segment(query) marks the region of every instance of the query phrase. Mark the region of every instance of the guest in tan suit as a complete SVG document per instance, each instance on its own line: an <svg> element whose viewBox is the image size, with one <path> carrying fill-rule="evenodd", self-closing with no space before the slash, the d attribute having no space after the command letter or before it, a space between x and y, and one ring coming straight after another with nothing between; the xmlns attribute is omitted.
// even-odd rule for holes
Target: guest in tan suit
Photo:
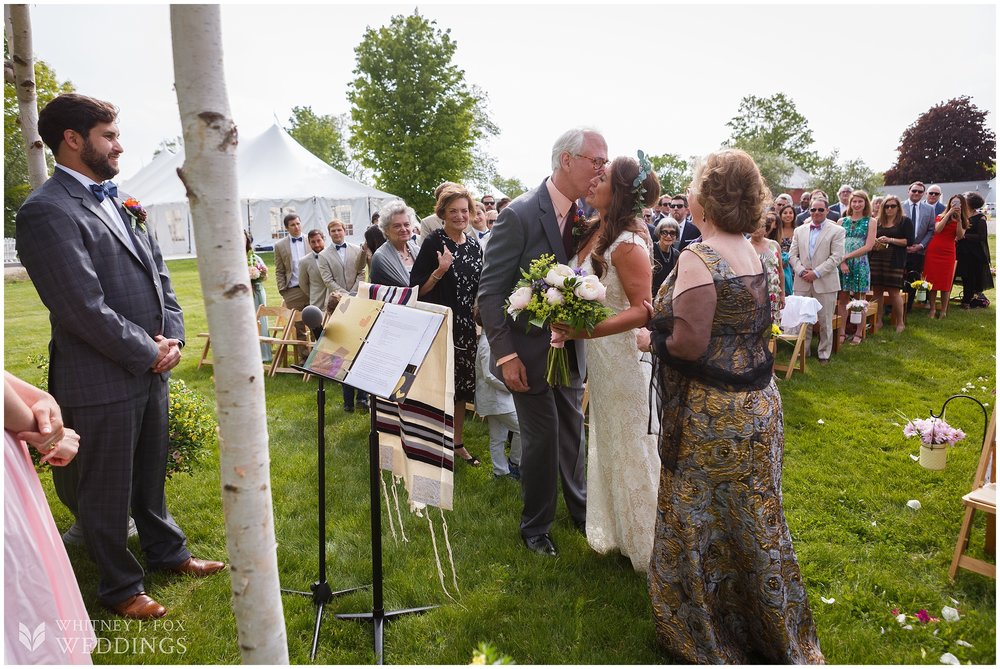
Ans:
<svg viewBox="0 0 1000 669"><path fill-rule="evenodd" d="M298 274L300 282L300 287L307 296L309 304L313 305L322 310L326 308L329 291L319 270L318 259L325 246L325 240L321 231L317 229L312 229L307 236L309 244L311 250L301 259L298 269Z"/></svg>
<svg viewBox="0 0 1000 669"><path fill-rule="evenodd" d="M346 231L343 221L334 218L328 225L331 243L319 256L318 261L319 271L328 291L345 295L356 293L366 265L366 256L360 246L345 242Z"/></svg>
<svg viewBox="0 0 1000 669"><path fill-rule="evenodd" d="M794 230L789 257L794 274L793 294L817 298L821 305L819 313L820 339L817 355L821 364L827 364L832 351L832 321L836 306L837 293L840 289L840 277L838 269L844 257L845 230L840 226L827 220L828 204L826 198L814 198L811 202L809 211L811 220L808 225L803 224ZM811 326L807 337L811 338L812 330Z"/></svg>
<svg viewBox="0 0 1000 669"><path fill-rule="evenodd" d="M300 310L308 304L308 298L299 286L298 268L299 262L305 254L305 244L301 234L301 222L298 214L289 214L284 217L284 225L288 234L275 244L274 252L275 256L275 276L278 290L288 308Z"/></svg>

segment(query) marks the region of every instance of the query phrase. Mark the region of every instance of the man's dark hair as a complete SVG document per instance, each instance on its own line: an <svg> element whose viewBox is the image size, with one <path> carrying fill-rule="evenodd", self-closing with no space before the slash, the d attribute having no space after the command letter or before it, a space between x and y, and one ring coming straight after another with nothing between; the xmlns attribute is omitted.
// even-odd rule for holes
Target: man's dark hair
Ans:
<svg viewBox="0 0 1000 669"><path fill-rule="evenodd" d="M307 235L307 239L311 239L314 237L318 236L325 239L325 238L321 230L317 229L311 229Z"/></svg>
<svg viewBox="0 0 1000 669"><path fill-rule="evenodd" d="M86 139L91 129L99 123L113 123L118 115L118 109L111 103L75 93L66 93L58 96L51 101L40 111L38 119L38 132L44 143L49 147L53 154L57 154L66 129L73 130Z"/></svg>
<svg viewBox="0 0 1000 669"><path fill-rule="evenodd" d="M682 194L677 194L670 197L671 201L679 199L683 201L685 207L688 207L689 205L686 195Z"/></svg>
<svg viewBox="0 0 1000 669"><path fill-rule="evenodd" d="M299 215L295 213L291 213L286 215L283 219L283 224L286 229L291 221L296 219L300 219Z"/></svg>

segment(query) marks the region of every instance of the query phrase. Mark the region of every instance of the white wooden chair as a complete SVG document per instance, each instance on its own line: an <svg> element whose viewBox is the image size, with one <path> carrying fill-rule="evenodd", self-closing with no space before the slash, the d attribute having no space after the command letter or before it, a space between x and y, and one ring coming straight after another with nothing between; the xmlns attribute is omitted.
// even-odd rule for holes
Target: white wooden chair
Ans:
<svg viewBox="0 0 1000 669"><path fill-rule="evenodd" d="M959 568L965 569L996 579L996 564L966 555L969 543L974 516L977 510L986 514L986 552L995 556L996 492L996 408L994 408L985 437L982 451L973 483L973 490L962 498L965 511L955 550L949 572L949 578L953 581Z"/></svg>

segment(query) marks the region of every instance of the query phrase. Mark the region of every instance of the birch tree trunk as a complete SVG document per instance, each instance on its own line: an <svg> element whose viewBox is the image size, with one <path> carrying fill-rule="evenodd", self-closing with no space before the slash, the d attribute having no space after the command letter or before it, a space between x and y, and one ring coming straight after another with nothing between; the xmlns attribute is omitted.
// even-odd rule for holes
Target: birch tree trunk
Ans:
<svg viewBox="0 0 1000 669"><path fill-rule="evenodd" d="M288 664L288 655L277 565L272 505L263 370L239 209L236 155L237 131L231 116L224 76L219 5L171 5L170 12L176 90L187 159L178 173L187 190L198 252L198 266L212 344L219 431L222 494L239 648L244 664Z"/></svg>
<svg viewBox="0 0 1000 669"><path fill-rule="evenodd" d="M5 28L13 67L14 81L18 101L20 128L26 147L26 154L30 188L34 190L41 186L48 178L47 167L44 154L44 146L38 132L38 114L31 30L30 14L27 4L5 5Z"/></svg>

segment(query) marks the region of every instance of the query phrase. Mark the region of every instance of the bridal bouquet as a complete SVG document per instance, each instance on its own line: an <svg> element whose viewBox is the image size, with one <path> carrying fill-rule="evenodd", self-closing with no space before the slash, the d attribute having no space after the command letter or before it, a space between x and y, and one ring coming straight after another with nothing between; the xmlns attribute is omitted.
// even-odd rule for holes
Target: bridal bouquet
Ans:
<svg viewBox="0 0 1000 669"><path fill-rule="evenodd" d="M267 267L263 260L251 249L247 255L247 260L250 279L253 282L261 281L267 278Z"/></svg>
<svg viewBox="0 0 1000 669"><path fill-rule="evenodd" d="M516 319L522 312L527 312L529 325L540 328L552 323L564 323L577 330L592 332L596 325L614 313L601 303L605 300L606 289L596 276L587 274L581 269L573 269L566 265L556 263L554 255L546 254L531 262L528 272L522 271L522 278L506 301L506 312ZM568 356L561 342L552 344L548 352L546 380L553 387L565 386L569 384Z"/></svg>

